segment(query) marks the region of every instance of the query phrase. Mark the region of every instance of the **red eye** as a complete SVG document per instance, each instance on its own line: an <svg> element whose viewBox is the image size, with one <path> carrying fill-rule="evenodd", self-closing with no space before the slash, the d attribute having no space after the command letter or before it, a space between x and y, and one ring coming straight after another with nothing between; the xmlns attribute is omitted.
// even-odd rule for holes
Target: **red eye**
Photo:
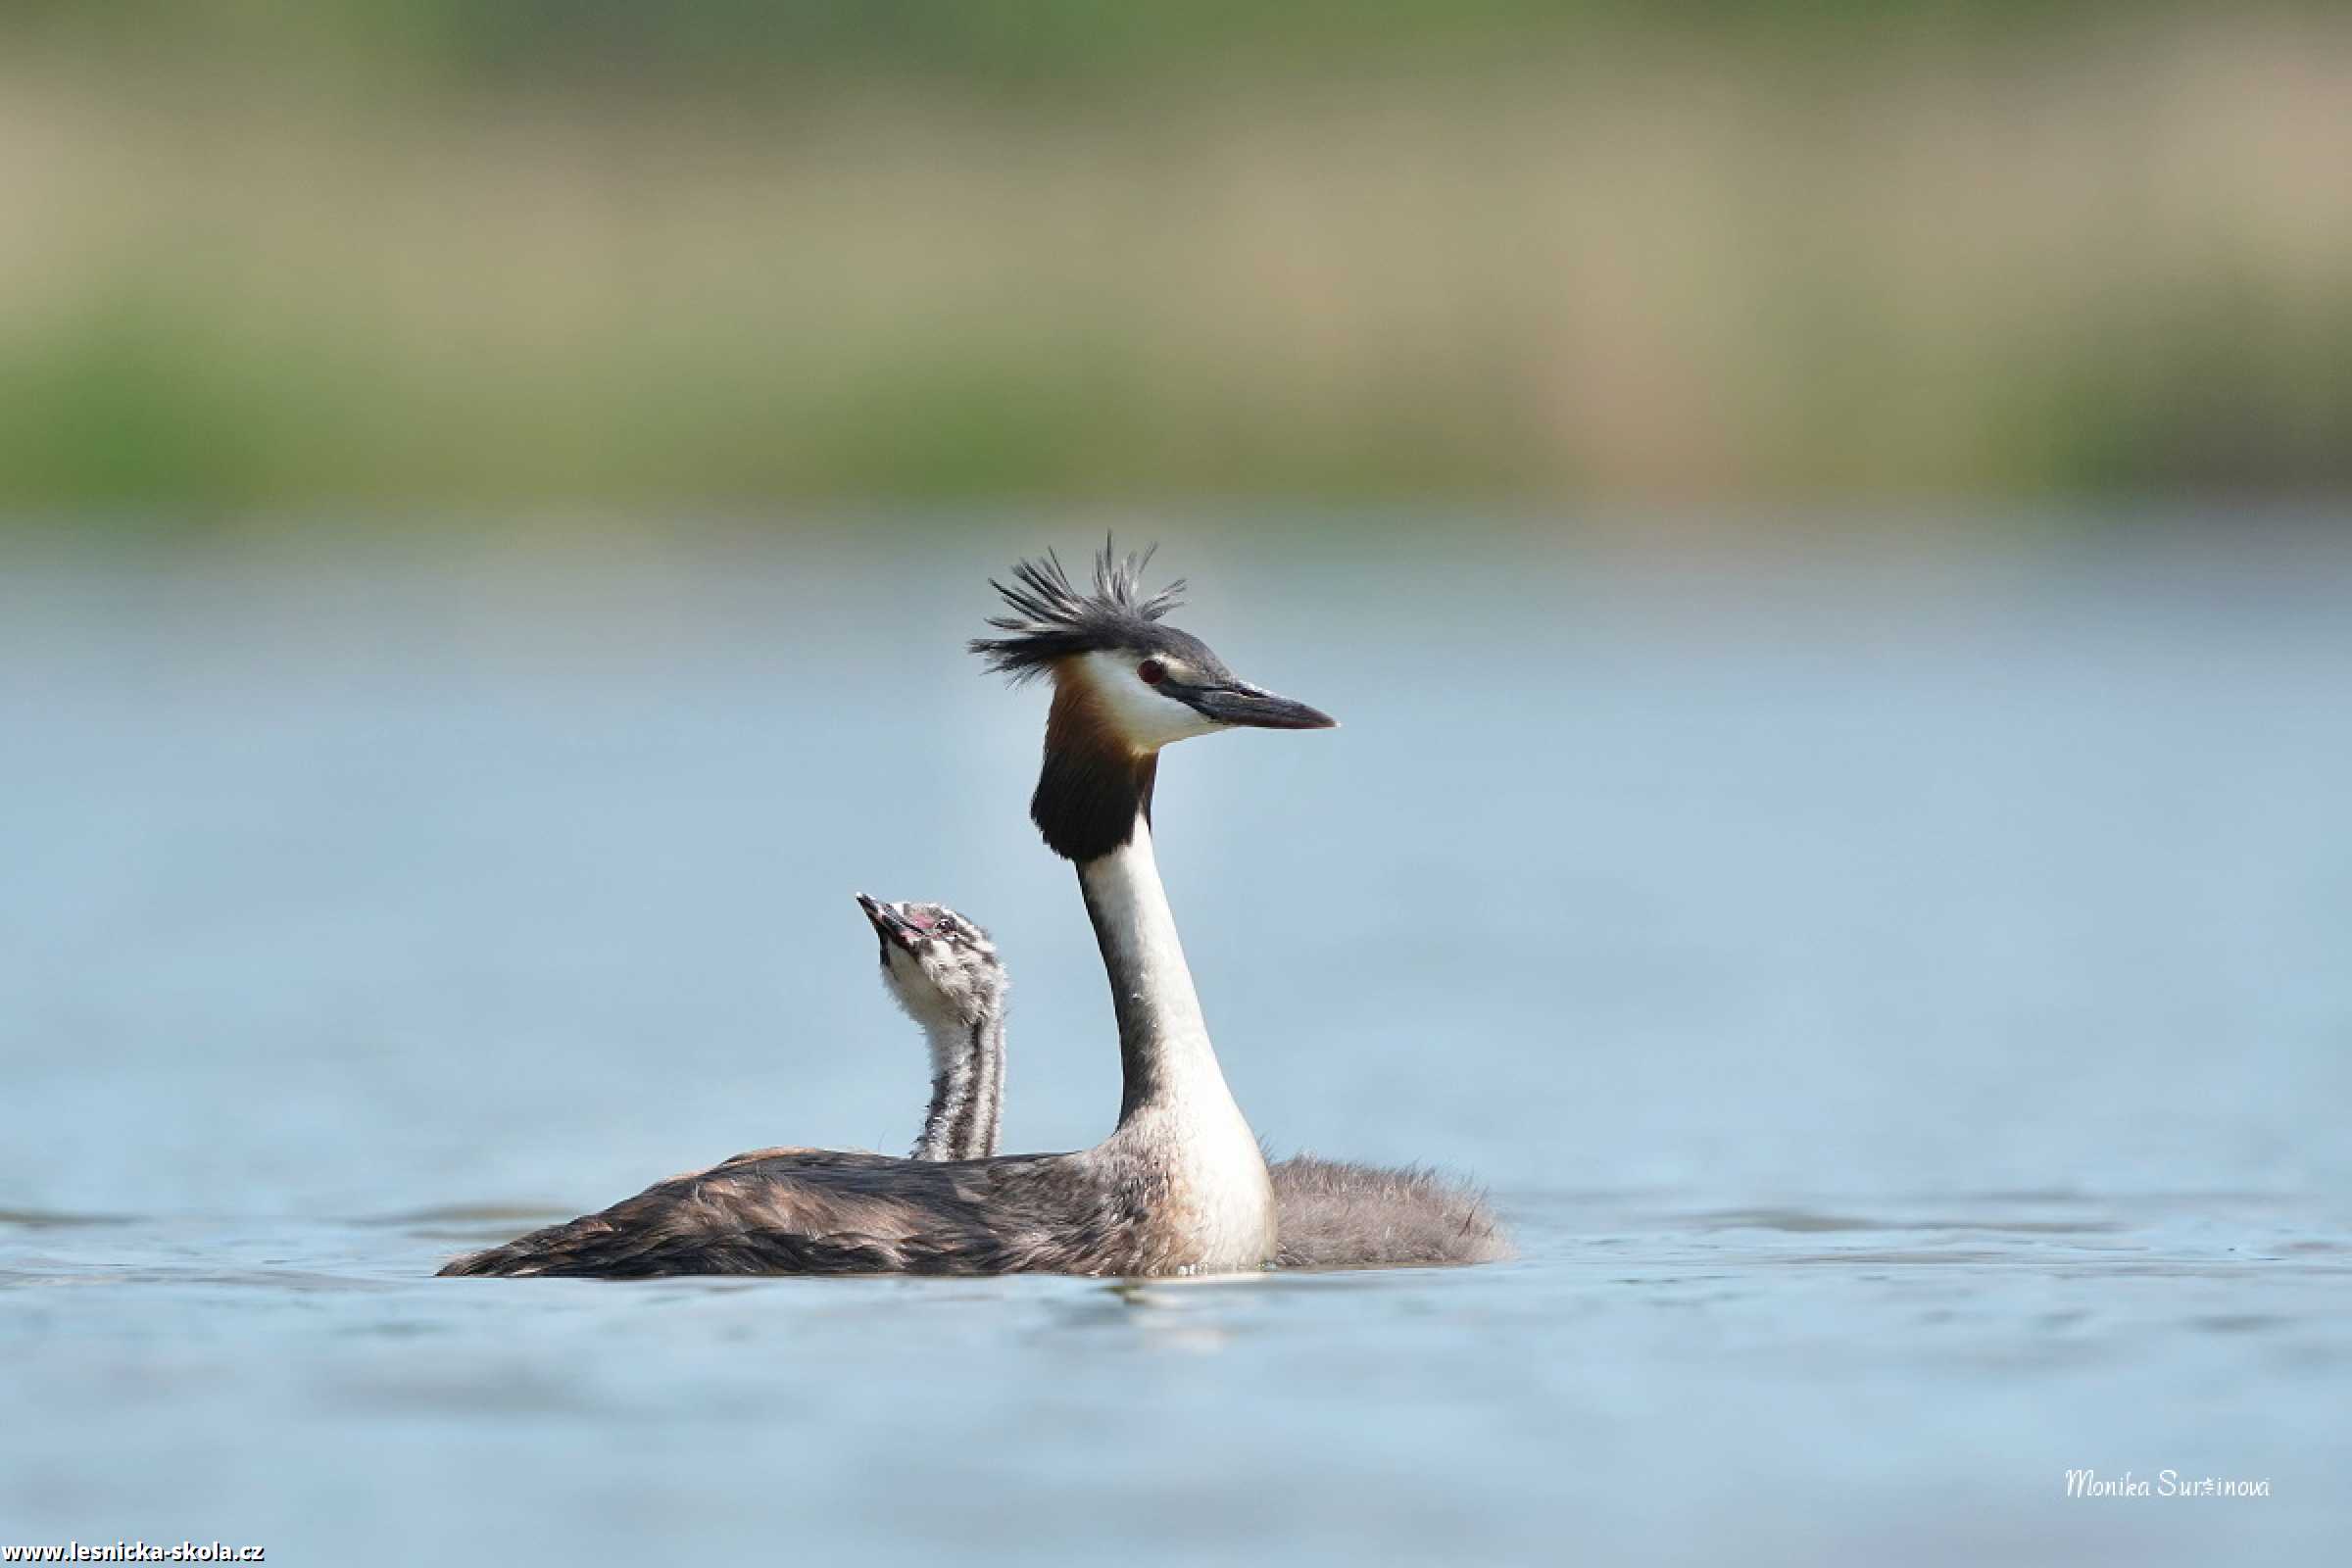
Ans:
<svg viewBox="0 0 2352 1568"><path fill-rule="evenodd" d="M1166 672L1165 667L1158 660L1147 659L1136 667L1139 678L1149 685L1157 685L1164 679Z"/></svg>

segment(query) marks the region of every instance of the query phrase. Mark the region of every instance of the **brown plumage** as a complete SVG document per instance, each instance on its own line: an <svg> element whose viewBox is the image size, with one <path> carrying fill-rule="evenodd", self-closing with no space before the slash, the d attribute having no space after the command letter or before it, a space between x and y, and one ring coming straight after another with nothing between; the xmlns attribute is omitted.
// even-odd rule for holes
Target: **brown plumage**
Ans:
<svg viewBox="0 0 2352 1568"><path fill-rule="evenodd" d="M1181 1227L1160 1223L1163 1197L1149 1162L1123 1151L1112 1141L1082 1152L960 1161L918 1161L846 1152L798 1151L738 1156L710 1169L671 1179L605 1209L454 1260L439 1271L444 1275L647 1277L682 1274L1005 1273L1148 1274L1183 1271Z"/></svg>
<svg viewBox="0 0 2352 1568"><path fill-rule="evenodd" d="M1169 1249L1152 1241L1153 1187L1147 1168L1104 1148L1080 1153L956 1161L906 1161L872 1154L804 1150L761 1151L663 1182L612 1207L453 1260L441 1275L646 1277L681 1274L865 1273L982 1274L1040 1271L1098 1275L1171 1272ZM1298 1269L1473 1264L1508 1259L1513 1250L1482 1194L1423 1167L1385 1168L1301 1154L1269 1167L1278 1216L1279 1267Z"/></svg>

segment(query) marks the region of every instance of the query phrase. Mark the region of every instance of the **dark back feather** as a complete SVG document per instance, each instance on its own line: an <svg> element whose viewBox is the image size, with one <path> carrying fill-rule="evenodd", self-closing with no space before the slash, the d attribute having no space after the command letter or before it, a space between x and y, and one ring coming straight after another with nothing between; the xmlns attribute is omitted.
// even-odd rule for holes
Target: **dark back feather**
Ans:
<svg viewBox="0 0 2352 1568"><path fill-rule="evenodd" d="M609 1208L452 1260L441 1275L635 1278L707 1274L824 1274L891 1272L974 1275L1024 1272L1147 1275L1176 1271L1188 1260L1188 1239L1167 1220L1168 1196L1154 1164L1114 1144L1078 1153L917 1162L858 1152L789 1150L740 1156L705 1171L674 1178Z"/></svg>

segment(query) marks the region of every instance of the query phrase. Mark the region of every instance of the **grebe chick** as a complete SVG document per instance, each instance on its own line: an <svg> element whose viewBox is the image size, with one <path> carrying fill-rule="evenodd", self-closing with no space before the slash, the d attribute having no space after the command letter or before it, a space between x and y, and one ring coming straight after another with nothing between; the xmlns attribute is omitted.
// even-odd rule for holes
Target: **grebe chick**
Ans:
<svg viewBox="0 0 2352 1568"><path fill-rule="evenodd" d="M1110 986L1122 1060L1119 1122L1103 1143L1077 1152L953 1160L908 1160L862 1153L794 1149L763 1151L657 1185L609 1208L452 1261L442 1274L633 1277L696 1274L1050 1271L1082 1274L1164 1275L1257 1269L1276 1256L1276 1214L1265 1159L1220 1070L1153 855L1152 802L1160 751L1179 740L1232 728L1331 728L1327 714L1240 680L1202 641L1163 623L1180 585L1146 594L1140 578L1150 554L1118 560L1108 542L1094 564L1092 592L1075 585L1057 559L1023 563L998 591L1006 609L969 649L1013 682L1045 676L1054 692L1031 816L1051 851L1072 862Z"/></svg>
<svg viewBox="0 0 2352 1568"><path fill-rule="evenodd" d="M881 972L892 997L925 1034L931 1061L932 1094L925 1119L909 1157L920 1160L960 1160L990 1157L998 1152L1005 1052L1005 1008L1008 981L986 931L943 905L918 903L890 904L859 893L856 898L877 933Z"/></svg>
<svg viewBox="0 0 2352 1568"><path fill-rule="evenodd" d="M940 904L882 904L861 894L858 899L877 931L887 986L902 1007L923 1027L930 1046L934 1089L913 1158L957 1160L994 1156L1000 1144L1006 1033L1004 1000L1009 981L993 942L977 924ZM1288 1269L1481 1263L1508 1258L1511 1247L1481 1193L1426 1167L1388 1168L1301 1154L1268 1167L1277 1213L1277 1264Z"/></svg>

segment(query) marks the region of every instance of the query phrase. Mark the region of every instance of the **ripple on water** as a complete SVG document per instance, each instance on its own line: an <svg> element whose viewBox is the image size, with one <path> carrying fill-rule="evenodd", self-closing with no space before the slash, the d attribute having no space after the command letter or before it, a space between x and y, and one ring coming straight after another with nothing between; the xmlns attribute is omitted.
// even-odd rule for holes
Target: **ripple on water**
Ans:
<svg viewBox="0 0 2352 1568"><path fill-rule="evenodd" d="M138 1223L137 1217L128 1215L0 1207L0 1224L34 1229L115 1226Z"/></svg>
<svg viewBox="0 0 2352 1568"><path fill-rule="evenodd" d="M1748 1208L1706 1211L1690 1216L1691 1222L1708 1229L1763 1229L1798 1234L1884 1231L1958 1231L2022 1235L2061 1235L2113 1233L2125 1228L2117 1221L2096 1219L2057 1220L2012 1218L1877 1218L1793 1208Z"/></svg>

